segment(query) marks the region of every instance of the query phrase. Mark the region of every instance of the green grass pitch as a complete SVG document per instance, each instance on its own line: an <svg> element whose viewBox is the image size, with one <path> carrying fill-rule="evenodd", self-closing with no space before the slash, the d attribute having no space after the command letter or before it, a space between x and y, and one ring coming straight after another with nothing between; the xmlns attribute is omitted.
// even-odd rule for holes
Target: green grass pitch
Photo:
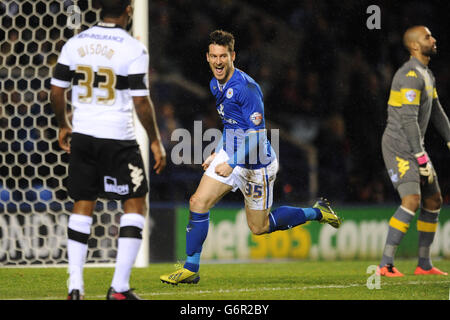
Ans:
<svg viewBox="0 0 450 320"><path fill-rule="evenodd" d="M381 277L378 288L376 278L369 278L373 273L367 273L369 266L376 265L378 261L289 261L285 262L267 261L259 263L203 264L200 271L201 279L197 285L182 284L175 286L161 283L158 275L176 270L174 264L152 264L147 268L133 268L131 285L142 298L148 300L448 300L450 296L450 276L413 276L416 260L398 260L396 263L397 268L406 275L401 278L389 278ZM31 300L64 300L67 295L66 285L68 277L67 268L0 268L0 300L20 299ZM113 268L95 268L87 267L85 271L85 300L104 300L114 272ZM434 261L435 266L445 271L450 271L450 260ZM368 281L374 287L370 290L367 285Z"/></svg>

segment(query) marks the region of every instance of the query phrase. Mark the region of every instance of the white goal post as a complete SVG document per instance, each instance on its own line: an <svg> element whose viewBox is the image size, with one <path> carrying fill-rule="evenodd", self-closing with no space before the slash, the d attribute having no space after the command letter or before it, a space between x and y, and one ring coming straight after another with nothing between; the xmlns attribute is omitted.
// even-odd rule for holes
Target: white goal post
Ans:
<svg viewBox="0 0 450 320"><path fill-rule="evenodd" d="M67 223L73 204L66 191L68 155L59 148L57 138L58 131L50 103L49 89L53 68L64 43L77 32L75 26L83 31L100 20L100 9L94 8L92 0L2 0L0 4L0 266L63 266L67 264ZM99 200L95 208L94 217L86 265L109 265L115 262L119 224L122 208L119 201ZM133 34L148 47L148 0L134 0ZM135 119L137 139L144 159L147 177L149 177L149 142L145 131L139 121ZM144 268L149 262L149 209L142 244L135 266Z"/></svg>
<svg viewBox="0 0 450 320"><path fill-rule="evenodd" d="M148 38L149 34L148 9L148 0L134 0L133 7L134 5L133 20L133 36L143 43L148 50L149 46ZM149 183L150 183L150 161L149 157L150 153L148 136L145 130L137 118L135 113L135 129L138 143L140 146L146 172ZM144 267L148 266L149 260L149 219L150 209L149 198L147 195L147 210L146 221L142 236L144 240L142 243L136 259L135 266L138 267Z"/></svg>

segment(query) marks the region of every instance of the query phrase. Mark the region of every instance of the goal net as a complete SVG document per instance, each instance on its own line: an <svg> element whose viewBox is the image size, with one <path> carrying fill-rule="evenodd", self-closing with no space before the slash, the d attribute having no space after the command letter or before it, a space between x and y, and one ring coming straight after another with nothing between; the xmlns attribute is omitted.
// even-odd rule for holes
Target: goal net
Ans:
<svg viewBox="0 0 450 320"><path fill-rule="evenodd" d="M0 182L0 265L54 265L67 263L67 223L73 204L66 191L68 155L61 150L57 142L58 130L50 102L49 88L52 71L62 47L69 38L80 31L88 28L99 20L100 12L94 1L86 0L72 1L68 0L48 1L1 0L0 5ZM117 239L119 228L119 220L122 213L120 201L99 200L95 208L94 222L89 243L87 263L114 263L117 251Z"/></svg>

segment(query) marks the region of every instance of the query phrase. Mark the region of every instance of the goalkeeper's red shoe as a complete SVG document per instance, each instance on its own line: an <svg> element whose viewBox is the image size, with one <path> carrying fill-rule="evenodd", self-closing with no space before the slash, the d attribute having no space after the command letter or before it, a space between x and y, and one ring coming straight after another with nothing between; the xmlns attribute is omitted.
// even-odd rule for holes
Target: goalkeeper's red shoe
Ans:
<svg viewBox="0 0 450 320"><path fill-rule="evenodd" d="M403 274L396 269L393 265L389 264L388 264L380 268L378 265L376 271L376 275L390 277L401 277L405 275Z"/></svg>
<svg viewBox="0 0 450 320"><path fill-rule="evenodd" d="M108 291L106 299L109 300L143 300L135 293L134 293L133 289L131 289L127 291L121 292L116 292L111 286Z"/></svg>
<svg viewBox="0 0 450 320"><path fill-rule="evenodd" d="M81 291L77 289L73 289L68 295L67 300L83 300L84 298L84 296L79 292Z"/></svg>
<svg viewBox="0 0 450 320"><path fill-rule="evenodd" d="M447 276L449 274L446 272L444 272L434 267L433 267L429 270L425 270L422 268L418 266L417 265L416 271L415 269L414 275L443 275Z"/></svg>

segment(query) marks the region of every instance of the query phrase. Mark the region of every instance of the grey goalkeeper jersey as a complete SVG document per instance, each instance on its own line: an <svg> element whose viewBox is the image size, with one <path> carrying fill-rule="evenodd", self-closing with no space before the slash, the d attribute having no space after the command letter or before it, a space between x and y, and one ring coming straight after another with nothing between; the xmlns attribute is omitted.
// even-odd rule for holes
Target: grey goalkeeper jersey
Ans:
<svg viewBox="0 0 450 320"><path fill-rule="evenodd" d="M384 133L386 135L409 144L411 151L415 154L424 151L424 137L430 120L447 143L450 142L450 125L449 120L442 107L439 100L435 84L435 79L431 70L414 57L402 65L402 67L398 69L393 78L388 105L388 113L387 126Z"/></svg>

